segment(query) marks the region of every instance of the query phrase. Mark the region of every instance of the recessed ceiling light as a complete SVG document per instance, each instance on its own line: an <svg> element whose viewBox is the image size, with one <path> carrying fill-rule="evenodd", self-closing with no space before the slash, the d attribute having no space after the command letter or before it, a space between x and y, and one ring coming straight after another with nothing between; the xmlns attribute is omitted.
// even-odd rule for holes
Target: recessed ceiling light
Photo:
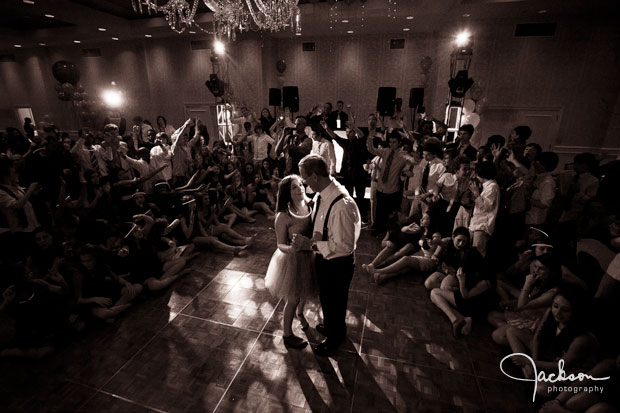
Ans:
<svg viewBox="0 0 620 413"><path fill-rule="evenodd" d="M107 29L102 27L100 27L99 26L98 31L104 32L108 30Z"/></svg>
<svg viewBox="0 0 620 413"><path fill-rule="evenodd" d="M302 34L303 33L298 33L300 32L296 33L296 36L301 36Z"/></svg>
<svg viewBox="0 0 620 413"><path fill-rule="evenodd" d="M118 41L120 39L117 37L112 37L112 40Z"/></svg>
<svg viewBox="0 0 620 413"><path fill-rule="evenodd" d="M193 31L189 31L189 34L194 34L197 32Z"/></svg>
<svg viewBox="0 0 620 413"><path fill-rule="evenodd" d="M403 31L410 31L410 28L403 28Z"/></svg>
<svg viewBox="0 0 620 413"><path fill-rule="evenodd" d="M23 46L19 44L14 44L14 47L16 48L20 48Z"/></svg>
<svg viewBox="0 0 620 413"><path fill-rule="evenodd" d="M79 40L74 40L73 42L77 44L81 43L81 41Z"/></svg>
<svg viewBox="0 0 620 413"><path fill-rule="evenodd" d="M463 17L469 17L472 15L470 14L466 13L461 16Z"/></svg>
<svg viewBox="0 0 620 413"><path fill-rule="evenodd" d="M54 18L55 16L51 14L45 14L44 16L48 18Z"/></svg>
<svg viewBox="0 0 620 413"><path fill-rule="evenodd" d="M547 13L547 10L543 9L538 11L539 14L543 14Z"/></svg>
<svg viewBox="0 0 620 413"><path fill-rule="evenodd" d="M35 2L31 0L23 0L23 3L28 4L35 4Z"/></svg>
<svg viewBox="0 0 620 413"><path fill-rule="evenodd" d="M347 31L348 34L352 34L355 32L352 30Z"/></svg>
<svg viewBox="0 0 620 413"><path fill-rule="evenodd" d="M46 43L39 43L40 46L46 46Z"/></svg>
<svg viewBox="0 0 620 413"><path fill-rule="evenodd" d="M349 23L349 20L345 19L341 20L342 23Z"/></svg>
<svg viewBox="0 0 620 413"><path fill-rule="evenodd" d="M409 20L413 20L414 18L414 16L407 16L406 19Z"/></svg>
<svg viewBox="0 0 620 413"><path fill-rule="evenodd" d="M153 36L149 34L145 34L145 37L150 38Z"/></svg>

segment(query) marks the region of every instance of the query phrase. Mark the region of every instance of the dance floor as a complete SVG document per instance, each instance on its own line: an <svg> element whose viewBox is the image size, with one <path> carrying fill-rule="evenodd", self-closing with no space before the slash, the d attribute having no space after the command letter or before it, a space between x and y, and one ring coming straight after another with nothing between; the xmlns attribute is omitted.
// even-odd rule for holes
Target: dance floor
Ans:
<svg viewBox="0 0 620 413"><path fill-rule="evenodd" d="M379 250L379 241L364 230L359 243L356 268L350 292L347 320L349 331L348 341L333 358L316 357L308 346L302 350L287 349L283 343L281 326L283 303L273 299L264 287L264 275L275 246L275 234L263 218L257 240L247 258L205 252L192 262L192 273L175 282L166 292L144 294L128 311L114 322L88 329L74 338L55 354L38 361L0 359L0 410L25 411L77 411L136 412L141 411L238 412L292 412L315 411L352 412L474 412L532 412L538 409L531 403L533 384L512 380L501 373L498 364L505 352L490 340L490 326L475 323L471 337L453 339L448 321L431 302L420 277L402 278L382 286L374 285L360 265L369 262ZM294 333L315 343L322 338L313 328L303 333L298 322L294 320ZM313 327L318 321L317 303L307 303L306 316ZM242 224L235 228L247 234L257 229Z"/></svg>

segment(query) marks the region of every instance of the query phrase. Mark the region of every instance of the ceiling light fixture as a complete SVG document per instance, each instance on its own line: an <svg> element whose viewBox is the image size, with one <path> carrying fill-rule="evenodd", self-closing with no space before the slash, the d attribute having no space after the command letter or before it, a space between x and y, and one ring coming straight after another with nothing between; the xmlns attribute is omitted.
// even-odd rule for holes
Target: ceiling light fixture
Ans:
<svg viewBox="0 0 620 413"><path fill-rule="evenodd" d="M23 46L19 44L14 44L14 47L16 48L20 48Z"/></svg>
<svg viewBox="0 0 620 413"><path fill-rule="evenodd" d="M547 13L547 10L543 9L541 10L540 11L539 9L538 14L543 14Z"/></svg>
<svg viewBox="0 0 620 413"><path fill-rule="evenodd" d="M149 34L147 34L143 35L147 38L151 38L153 36Z"/></svg>
<svg viewBox="0 0 620 413"><path fill-rule="evenodd" d="M39 43L39 46L47 46L46 43Z"/></svg>
<svg viewBox="0 0 620 413"><path fill-rule="evenodd" d="M347 32L348 34L352 34L355 32L352 30L348 30Z"/></svg>
<svg viewBox="0 0 620 413"><path fill-rule="evenodd" d="M414 18L414 16L406 16L406 19L409 20L413 20Z"/></svg>
<svg viewBox="0 0 620 413"><path fill-rule="evenodd" d="M196 34L196 32L195 31L191 31L190 29L189 33L192 34Z"/></svg>
<svg viewBox="0 0 620 413"><path fill-rule="evenodd" d="M35 2L31 0L23 0L23 3L28 4L35 4Z"/></svg>
<svg viewBox="0 0 620 413"><path fill-rule="evenodd" d="M284 29L289 26L295 32L301 31L298 0L202 0L202 1L213 13L213 27L217 38L227 37L235 40L236 34L251 30L276 32ZM191 28L197 28L204 32L208 32L195 21L195 16L201 0L138 0L131 0L134 11L142 13L146 7L146 12L162 12L171 29L179 33Z"/></svg>
<svg viewBox="0 0 620 413"><path fill-rule="evenodd" d="M297 31L296 36L300 36L303 34L299 32L298 33Z"/></svg>
<svg viewBox="0 0 620 413"><path fill-rule="evenodd" d="M99 26L98 31L104 32L108 30L105 28L100 27Z"/></svg>
<svg viewBox="0 0 620 413"><path fill-rule="evenodd" d="M403 31L407 32L405 31L410 31L410 28L403 28Z"/></svg>
<svg viewBox="0 0 620 413"><path fill-rule="evenodd" d="M349 20L345 19L341 20L342 23L349 23Z"/></svg>
<svg viewBox="0 0 620 413"><path fill-rule="evenodd" d="M117 37L112 37L112 40L117 41L120 39Z"/></svg>
<svg viewBox="0 0 620 413"><path fill-rule="evenodd" d="M463 17L469 17L472 15L468 13L466 13L461 16Z"/></svg>
<svg viewBox="0 0 620 413"><path fill-rule="evenodd" d="M55 16L51 14L45 14L44 16L48 18L54 18Z"/></svg>
<svg viewBox="0 0 620 413"><path fill-rule="evenodd" d="M73 42L77 44L81 43L81 41L79 40L74 40Z"/></svg>

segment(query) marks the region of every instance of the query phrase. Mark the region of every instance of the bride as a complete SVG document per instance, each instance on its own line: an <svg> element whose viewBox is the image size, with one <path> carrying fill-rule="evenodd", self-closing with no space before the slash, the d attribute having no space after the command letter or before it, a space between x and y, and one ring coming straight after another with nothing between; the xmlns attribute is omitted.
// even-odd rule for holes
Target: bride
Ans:
<svg viewBox="0 0 620 413"><path fill-rule="evenodd" d="M296 234L312 237L311 210L308 204L309 200L306 196L301 177L294 175L289 175L279 183L277 196L275 226L277 242L277 248L272 257L266 273L265 282L266 286L274 297L286 299L283 318L283 328L284 342L287 346L298 349L304 348L308 342L292 333L292 322L296 311L303 330L308 329L308 323L304 316L303 310L305 301L314 291L313 262L313 251L296 251L291 245L292 240Z"/></svg>

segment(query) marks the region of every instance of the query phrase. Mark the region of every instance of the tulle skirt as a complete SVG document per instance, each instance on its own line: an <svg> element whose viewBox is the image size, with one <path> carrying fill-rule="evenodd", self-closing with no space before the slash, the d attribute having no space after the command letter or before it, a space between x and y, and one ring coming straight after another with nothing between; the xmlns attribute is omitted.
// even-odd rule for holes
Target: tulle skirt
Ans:
<svg viewBox="0 0 620 413"><path fill-rule="evenodd" d="M290 299L295 300L301 298L306 299L316 295L317 288L314 273L314 259L312 251L305 251L285 253L278 249L276 249L269 264L265 278L265 284L267 288L274 297Z"/></svg>

